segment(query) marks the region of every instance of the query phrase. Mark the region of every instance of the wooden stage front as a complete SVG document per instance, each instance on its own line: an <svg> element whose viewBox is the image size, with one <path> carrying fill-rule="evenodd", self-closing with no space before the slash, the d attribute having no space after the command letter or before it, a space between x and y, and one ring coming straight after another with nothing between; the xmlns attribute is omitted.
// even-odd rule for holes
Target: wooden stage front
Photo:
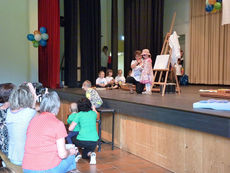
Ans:
<svg viewBox="0 0 230 173"><path fill-rule="evenodd" d="M217 173L215 172L225 173L230 172L230 152L229 148L230 144L230 112L224 111L219 111L204 109L193 109L192 105L195 102L209 98L199 96L199 89L215 89L215 87L197 86L189 86L187 87L182 87L182 92L180 95L176 94L167 94L163 97L158 93L153 93L153 95L141 95L131 94L127 91L119 90L112 90L98 91L104 102L104 107L113 108L116 110L115 125L115 142L116 146L161 166L174 172L188 173L192 172L197 173ZM62 105L60 110L59 117L62 121L66 123L69 102L76 101L84 95L84 90L73 88L59 89L57 91L62 101ZM106 140L111 140L111 116L104 115L102 122L102 138Z"/></svg>

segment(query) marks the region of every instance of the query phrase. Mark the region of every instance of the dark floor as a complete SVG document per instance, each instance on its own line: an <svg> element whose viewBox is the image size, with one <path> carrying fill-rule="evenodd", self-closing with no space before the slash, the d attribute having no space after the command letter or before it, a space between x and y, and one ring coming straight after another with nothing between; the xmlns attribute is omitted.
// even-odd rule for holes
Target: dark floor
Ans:
<svg viewBox="0 0 230 173"><path fill-rule="evenodd" d="M97 164L95 165L90 165L88 160L80 159L77 165L78 170L83 173L171 173L171 172L161 167L151 163L134 155L120 149L116 148L113 150L111 150L111 145L106 144L102 144L102 151L98 153L97 151L96 155L97 153Z"/></svg>

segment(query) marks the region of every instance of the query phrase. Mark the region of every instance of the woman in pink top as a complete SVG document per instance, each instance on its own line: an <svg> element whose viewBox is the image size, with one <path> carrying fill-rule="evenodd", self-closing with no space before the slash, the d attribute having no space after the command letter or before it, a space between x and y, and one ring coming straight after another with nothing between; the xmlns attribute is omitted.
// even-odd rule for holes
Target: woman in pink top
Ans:
<svg viewBox="0 0 230 173"><path fill-rule="evenodd" d="M45 95L42 100L40 107L41 114L34 117L31 121L28 127L27 133L27 137L25 146L25 150L22 167L24 173L39 173L43 172L48 173L64 173L76 169L75 156L76 152L75 148L66 149L65 144L65 138L67 134L64 124L59 120L56 117L59 111L60 104L60 100L56 92L52 92Z"/></svg>

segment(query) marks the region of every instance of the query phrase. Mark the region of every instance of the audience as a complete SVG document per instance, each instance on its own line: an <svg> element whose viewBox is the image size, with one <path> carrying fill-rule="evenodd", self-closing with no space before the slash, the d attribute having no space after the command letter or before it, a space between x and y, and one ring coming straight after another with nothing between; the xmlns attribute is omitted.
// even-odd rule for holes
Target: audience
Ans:
<svg viewBox="0 0 230 173"><path fill-rule="evenodd" d="M54 173L62 173L70 171L76 169L75 156L77 152L75 148L66 149L65 142L65 138L67 134L64 124L59 120L56 117L59 111L60 105L60 100L56 92L51 92L45 95L44 95L41 102L40 109L41 114L38 115L33 118L30 123L27 132L27 136L23 161L23 165L22 165L24 173L30 173L34 172L39 173L39 172Z"/></svg>
<svg viewBox="0 0 230 173"><path fill-rule="evenodd" d="M10 108L7 112L6 123L8 131L9 138L9 142L8 157L12 163L16 164L17 165L21 165L22 163L23 158L24 154L24 149L26 138L26 134L27 128L31 119L35 116L36 112L33 108L35 105L35 101L36 99L32 93L35 91L31 91L28 85L21 85L12 91L12 92L9 99L10 107Z"/></svg>
<svg viewBox="0 0 230 173"><path fill-rule="evenodd" d="M11 93L14 88L14 85L10 83L5 83L0 85L0 119L0 150L6 155L8 155L8 131L6 125L6 117L7 111L9 107L9 100L8 102Z"/></svg>
<svg viewBox="0 0 230 173"><path fill-rule="evenodd" d="M82 87L86 92L86 99L87 97L90 101L92 105L92 109L95 111L96 108L100 108L102 106L103 102L97 91L90 87L92 87L90 80L89 82L89 80L85 80L82 86Z"/></svg>
<svg viewBox="0 0 230 173"><path fill-rule="evenodd" d="M74 142L76 146L82 148L82 158L85 159L90 158L90 164L96 164L96 154L94 151L97 145L97 142L99 138L97 133L96 124L97 115L96 112L92 111L91 107L92 107L90 100L86 98L84 98L78 101L78 108L79 112L78 114L71 124L69 128L70 132L71 131L75 128L76 125L80 125L80 130L75 142L74 140Z"/></svg>
<svg viewBox="0 0 230 173"><path fill-rule="evenodd" d="M98 75L99 76L96 80L96 87L103 88L105 88L107 86L107 82L105 78L105 74L104 71L100 71Z"/></svg>

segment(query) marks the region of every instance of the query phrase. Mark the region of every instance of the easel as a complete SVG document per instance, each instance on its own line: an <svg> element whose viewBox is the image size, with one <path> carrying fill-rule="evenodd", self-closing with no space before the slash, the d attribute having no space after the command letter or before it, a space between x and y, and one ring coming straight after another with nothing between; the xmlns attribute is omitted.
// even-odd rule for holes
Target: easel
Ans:
<svg viewBox="0 0 230 173"><path fill-rule="evenodd" d="M163 85L162 96L164 96L167 83L167 81L170 69L171 57L170 55L168 62L167 68L165 69L153 69L154 74L153 81L153 86L156 85ZM177 13L174 13L171 24L170 29L170 31L166 34L165 38L161 52L161 55L165 55L169 53L169 38L172 33L172 30L175 22L176 14ZM174 73L174 75L176 82L176 90L180 95L180 88L175 71L176 70L172 70L172 73ZM161 82L162 76L164 71L165 72L166 72L165 78L163 82ZM157 75L159 71L159 77L158 81L154 81ZM171 68L174 69L174 68L175 67ZM170 54L171 56L171 53Z"/></svg>

